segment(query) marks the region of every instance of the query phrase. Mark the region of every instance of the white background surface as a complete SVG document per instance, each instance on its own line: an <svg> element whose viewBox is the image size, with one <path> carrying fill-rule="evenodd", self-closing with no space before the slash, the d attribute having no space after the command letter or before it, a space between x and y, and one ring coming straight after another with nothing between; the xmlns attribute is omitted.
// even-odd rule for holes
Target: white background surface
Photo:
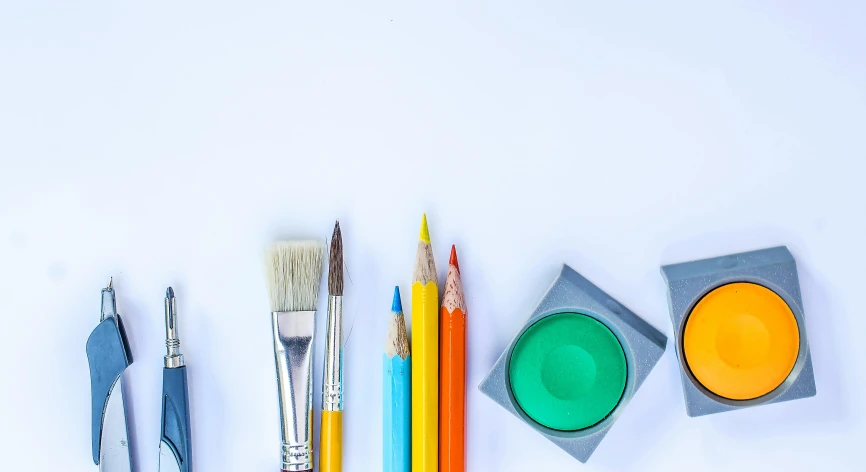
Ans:
<svg viewBox="0 0 866 472"><path fill-rule="evenodd" d="M399 2L311 6L312 2L159 2L108 4L5 2L0 7L0 350L2 361L0 469L90 471L90 391L84 343L99 317L99 291L113 275L136 362L127 372L141 472L156 470L163 346L163 292L171 284L178 294L183 351L189 367L196 471L277 471L279 432L262 247L276 237L329 237L335 217L342 221L350 283L346 291L347 324L355 320L346 351L346 471L381 470L380 358L394 283L408 292L421 212L428 212L441 277L451 242L458 246L470 313L468 470L719 471L860 471L866 430L863 309L866 93L865 13L861 2L725 2L724 6L699 6L697 1L641 3L561 2L435 2L420 7ZM797 258L819 394L810 399L694 419L686 417L672 344L587 466L581 465L474 389L566 261L671 337L660 265L786 243Z"/></svg>

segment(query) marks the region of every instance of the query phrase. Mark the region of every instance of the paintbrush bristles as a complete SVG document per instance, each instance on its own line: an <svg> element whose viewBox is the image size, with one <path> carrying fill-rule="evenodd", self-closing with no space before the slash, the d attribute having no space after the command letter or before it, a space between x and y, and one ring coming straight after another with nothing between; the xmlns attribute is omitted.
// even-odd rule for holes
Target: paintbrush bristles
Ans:
<svg viewBox="0 0 866 472"><path fill-rule="evenodd" d="M335 225L332 237L329 256L328 291L330 295L339 296L343 295L344 278L343 269L343 252L341 231L339 221L337 221Z"/></svg>
<svg viewBox="0 0 866 472"><path fill-rule="evenodd" d="M316 309L318 293L323 269L324 244L317 241L289 241L273 243L268 247L266 255L266 273L269 286L270 306L272 312L312 311Z"/></svg>

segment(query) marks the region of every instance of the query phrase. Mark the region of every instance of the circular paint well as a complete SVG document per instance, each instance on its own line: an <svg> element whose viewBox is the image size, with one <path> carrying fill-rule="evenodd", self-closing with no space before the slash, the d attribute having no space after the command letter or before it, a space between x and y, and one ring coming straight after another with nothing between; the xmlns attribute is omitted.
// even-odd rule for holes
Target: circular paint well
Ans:
<svg viewBox="0 0 866 472"><path fill-rule="evenodd" d="M625 355L622 347L614 334L600 322L588 316L576 313L560 313L543 318L528 328L518 340L510 356L509 375L511 390L521 409L537 423L555 430L574 431L590 427L607 417L619 403L625 388L627 371Z"/></svg>
<svg viewBox="0 0 866 472"><path fill-rule="evenodd" d="M784 382L793 368L799 353L800 336L797 321L789 306L778 294L763 286L752 283L733 283L718 287L703 297L691 312L687 320L683 337L683 350L686 363L697 381L711 392L724 398L735 400L748 400L760 397L772 391Z"/></svg>

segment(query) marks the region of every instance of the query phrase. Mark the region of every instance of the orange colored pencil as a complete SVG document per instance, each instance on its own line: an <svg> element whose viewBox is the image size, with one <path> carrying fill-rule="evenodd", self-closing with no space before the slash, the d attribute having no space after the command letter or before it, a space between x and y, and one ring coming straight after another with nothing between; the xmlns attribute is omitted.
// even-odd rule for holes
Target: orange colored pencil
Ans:
<svg viewBox="0 0 866 472"><path fill-rule="evenodd" d="M440 373L440 423L439 427L440 441L440 472L465 472L465 405L466 309L456 250L452 245L440 316Z"/></svg>

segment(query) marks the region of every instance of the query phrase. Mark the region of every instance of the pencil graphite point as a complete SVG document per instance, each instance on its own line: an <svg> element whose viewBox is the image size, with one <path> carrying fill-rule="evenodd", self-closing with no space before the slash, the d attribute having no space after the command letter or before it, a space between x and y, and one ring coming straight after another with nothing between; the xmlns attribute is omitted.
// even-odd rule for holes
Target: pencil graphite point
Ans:
<svg viewBox="0 0 866 472"><path fill-rule="evenodd" d="M431 243L429 232L427 221L426 214L422 214L422 219L420 233L420 239L426 243Z"/></svg>
<svg viewBox="0 0 866 472"><path fill-rule="evenodd" d="M401 299L400 295L399 286L395 286L391 312L396 313L401 313L403 312Z"/></svg>
<svg viewBox="0 0 866 472"><path fill-rule="evenodd" d="M460 272L457 255L455 245L452 245L449 261L450 265L454 266L458 273Z"/></svg>

